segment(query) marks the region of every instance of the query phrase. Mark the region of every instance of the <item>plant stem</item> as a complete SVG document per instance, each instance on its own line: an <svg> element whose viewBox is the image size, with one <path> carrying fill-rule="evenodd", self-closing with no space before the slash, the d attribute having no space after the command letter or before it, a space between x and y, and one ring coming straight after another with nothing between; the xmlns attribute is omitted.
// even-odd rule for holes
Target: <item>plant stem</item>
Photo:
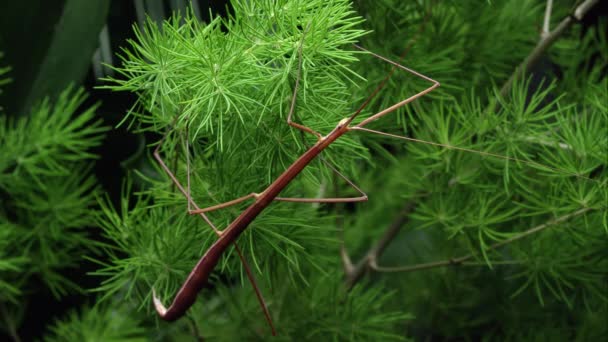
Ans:
<svg viewBox="0 0 608 342"><path fill-rule="evenodd" d="M378 272L408 272L439 267L462 265L468 260L474 257L476 253L470 253L460 257L447 259L445 260L418 264L409 266L397 267L383 267L378 265L374 262L369 264L370 268ZM559 217L529 229L508 239L496 243L487 248L486 251L491 251L517 241L546 229L557 224L568 220L572 218L583 214L592 210L594 208L587 207Z"/></svg>
<svg viewBox="0 0 608 342"><path fill-rule="evenodd" d="M553 0L547 0L544 19L543 26L541 34L541 38L549 34L550 28L550 21L552 10Z"/></svg>
<svg viewBox="0 0 608 342"><path fill-rule="evenodd" d="M368 269L382 254L398 233L403 225L409 221L409 215L415 206L415 202L408 202L399 213L396 218L384 233L376 245L371 248L362 259L358 262L356 266L346 270L346 280L347 288L349 289L361 279Z"/></svg>
<svg viewBox="0 0 608 342"><path fill-rule="evenodd" d="M503 99L510 90L514 81L523 74L530 71L544 53L572 24L576 20L580 21L586 14L599 0L586 0L575 9L572 14L564 18L557 26L554 30L542 35L536 46L517 68L501 89L500 94Z"/></svg>

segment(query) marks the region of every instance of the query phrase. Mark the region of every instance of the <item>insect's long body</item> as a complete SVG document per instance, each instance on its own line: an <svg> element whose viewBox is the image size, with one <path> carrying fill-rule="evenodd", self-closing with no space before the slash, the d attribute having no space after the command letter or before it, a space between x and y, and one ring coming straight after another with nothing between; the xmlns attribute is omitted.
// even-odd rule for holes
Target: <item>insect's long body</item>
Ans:
<svg viewBox="0 0 608 342"><path fill-rule="evenodd" d="M255 202L245 210L224 230L219 238L207 251L194 268L178 292L168 310L155 298L155 305L161 318L167 321L173 321L181 317L184 313L195 301L198 293L204 285L223 254L249 225L311 161L333 142L349 130L350 119L343 119L329 134L321 138L303 154L287 169L262 193L256 197Z"/></svg>
<svg viewBox="0 0 608 342"><path fill-rule="evenodd" d="M183 316L195 301L198 293L206 283L211 273L228 247L233 244L240 235L259 214L274 200L278 200L281 192L306 166L326 148L349 130L361 130L390 136L394 135L362 128L367 124L378 119L423 96L439 86L439 82L390 60L369 51L355 44L354 47L393 65L393 69L359 108L349 117L342 119L332 131L324 137L317 132L300 124L294 123L291 119L295 109L295 101L301 75L302 47L302 39L298 52L300 62L298 64L298 75L294 89L290 111L287 120L290 125L306 132L316 135L319 140L303 154L260 194L254 194L213 207L216 209L224 207L229 203L237 203L248 198L254 197L255 201L234 220L220 235L219 239L210 247L194 268L176 295L171 305L167 309L160 301L153 290L153 300L157 312L162 319L169 321L173 321ZM373 98L384 86L396 69L401 69L419 77L433 84L420 92L390 106L370 116L356 125L349 126ZM272 323L263 299L248 268L245 264L245 269L263 308L268 321L275 334ZM353 202L367 200L367 196L355 185L347 179L341 176L364 196L339 199L325 199L329 202ZM155 155L165 171L188 199L190 203L194 203L190 197L164 163L159 155ZM200 214L213 227L204 214L205 211L209 211L210 207L205 210L197 210L189 212ZM406 137L394 136L408 140L414 140ZM294 201L307 202L312 202L304 199ZM239 256L244 264L244 260L239 251Z"/></svg>
<svg viewBox="0 0 608 342"><path fill-rule="evenodd" d="M330 203L366 201L367 197L359 188L335 169L332 169L363 196L344 198L309 199L280 198L278 196L285 187L316 157L326 148L349 130L360 130L410 140L416 140L406 137L402 137L363 128L367 124L378 119L423 96L439 86L438 82L415 71L365 49L355 44L354 47L392 65L391 71L356 111L349 117L342 119L330 133L324 136L304 125L293 122L292 117L295 111L296 95L298 90L302 68L302 56L303 34L298 51L298 72L287 122L291 126L318 137L318 141L303 154L260 194L251 194L232 201L211 207L189 211L190 214L200 214L207 223L216 229L204 214L205 212L225 207L253 197L256 201L245 210L222 232L216 231L221 237L210 247L194 268L176 295L171 305L167 309L160 301L153 290L153 300L157 312L162 319L169 321L173 321L183 316L195 301L198 293L203 287L225 251L231 245L235 245L248 276L255 290L267 320L272 329L274 336L275 332L270 316L252 275L242 255L236 246L235 242L240 235L259 214L274 200L279 200L297 202L325 202ZM374 114L355 125L349 126L353 121L378 93L382 89L396 69L406 71L431 83L429 87ZM183 187L156 152L155 156L165 171L186 197L191 205L196 207L189 194Z"/></svg>

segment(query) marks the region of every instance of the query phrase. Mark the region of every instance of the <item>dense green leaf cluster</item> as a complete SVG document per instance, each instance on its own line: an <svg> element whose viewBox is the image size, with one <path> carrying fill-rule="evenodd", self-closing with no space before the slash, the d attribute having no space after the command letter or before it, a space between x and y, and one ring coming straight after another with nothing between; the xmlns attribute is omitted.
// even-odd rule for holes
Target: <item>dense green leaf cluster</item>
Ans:
<svg viewBox="0 0 608 342"><path fill-rule="evenodd" d="M65 319L56 321L49 329L48 333L45 337L45 341L77 341L90 342L97 341L120 342L138 342L147 341L146 335L146 331L141 325L139 318L133 315L133 310L123 303L122 305L99 305L91 307L84 306L80 312L72 310Z"/></svg>
<svg viewBox="0 0 608 342"><path fill-rule="evenodd" d="M501 87L536 44L544 8L541 1L506 1L487 5L474 2L410 2L388 1L355 1L360 18L347 1L234 1L231 17L200 24L192 15L175 16L160 27L151 22L136 31L137 38L122 52L121 78L109 80L111 90L136 92L138 101L127 118L137 130L154 132L163 136L158 149L163 159L201 208L263 190L315 140L285 124L301 63L300 85L296 94L295 119L324 134L353 112L391 70L389 64L352 48L353 41L395 60L404 55L401 63L441 82L441 88L388 116L370 124L371 128L433 143L416 142L354 132L337 141L323 155L370 193L370 202L351 206L273 203L238 240L259 281L280 334L285 339L330 337L336 340L362 340L430 336L468 338L549 338L558 334L578 339L594 335L600 315L607 313L608 235L608 125L605 35L599 28L583 35L576 27L547 53L563 78L542 77L542 70L518 80L501 96ZM121 293L142 307L150 307L151 287L156 288L167 305L197 260L216 238L201 217L187 215L188 201L159 167L154 176L143 176L146 186L133 200L127 186L120 209L105 200L99 222L115 247L106 249L111 258L96 274L106 277L99 289L106 297ZM223 258L210 284L190 313L191 320L160 328L175 336L201 334L231 340L268 336L262 315L234 251L230 250ZM320 163L310 165L280 196L289 197L346 197L355 192ZM399 69L364 110L359 121L429 86L426 82ZM357 267L395 221L403 226L377 264L363 264L371 276L349 291L343 282L354 273L347 266L343 275L340 254L343 241L346 253ZM211 212L209 218L223 230L250 202ZM568 5L554 12L555 23L568 13ZM445 260L444 269L417 265Z"/></svg>
<svg viewBox="0 0 608 342"><path fill-rule="evenodd" d="M95 117L95 107L91 107L80 114L75 114L86 98L82 90L67 89L54 101L46 99L32 109L30 115L15 119L4 115L0 117L0 193L2 199L0 203L0 296L1 318L8 328L17 324L27 307L26 302L28 292L35 291L32 284L42 282L57 298L76 290L81 290L81 285L72 282L64 271L79 266L84 253L90 253L97 243L91 239L85 228L95 225L94 217L89 210L96 204L95 192L97 184L88 165L93 157L89 149L100 144L105 129Z"/></svg>

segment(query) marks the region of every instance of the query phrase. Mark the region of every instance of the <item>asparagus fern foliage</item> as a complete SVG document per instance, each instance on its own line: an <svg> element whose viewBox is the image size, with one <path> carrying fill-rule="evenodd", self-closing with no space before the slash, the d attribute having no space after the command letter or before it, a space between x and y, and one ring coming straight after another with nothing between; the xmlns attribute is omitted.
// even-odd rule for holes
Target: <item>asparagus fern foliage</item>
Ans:
<svg viewBox="0 0 608 342"><path fill-rule="evenodd" d="M0 316L8 332L13 335L27 309L28 296L39 291L35 284L40 283L57 298L76 292L83 292L82 286L71 280L66 271L80 267L84 255L96 251L99 243L92 239L87 227L95 226L93 208L96 204L97 183L91 172L91 160L96 157L89 150L101 143L103 132L107 130L95 116L95 105L76 115L85 99L84 91L68 88L56 100L45 99L32 109L29 115L17 119L4 115L0 117L0 190L2 197L0 205Z"/></svg>

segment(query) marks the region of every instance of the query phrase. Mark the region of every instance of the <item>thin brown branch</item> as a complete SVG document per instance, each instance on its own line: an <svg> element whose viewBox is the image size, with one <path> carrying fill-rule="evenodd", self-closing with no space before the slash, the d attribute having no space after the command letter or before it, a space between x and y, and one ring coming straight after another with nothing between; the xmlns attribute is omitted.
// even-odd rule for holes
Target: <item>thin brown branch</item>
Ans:
<svg viewBox="0 0 608 342"><path fill-rule="evenodd" d="M541 38L542 38L549 34L550 30L550 22L552 10L553 0L547 0L546 8L545 9L545 13L542 31L541 34Z"/></svg>
<svg viewBox="0 0 608 342"><path fill-rule="evenodd" d="M599 0L586 0L578 6L576 8L571 15L564 18L557 26L554 30L542 35L536 46L517 68L501 89L500 94L503 99L510 90L514 81L519 78L523 74L529 72L542 56L565 31L572 25L575 20L581 20L598 1Z"/></svg>
<svg viewBox="0 0 608 342"><path fill-rule="evenodd" d="M489 247L488 250L493 250L514 242L541 231L547 228L568 220L574 217L579 216L594 209L595 208L589 207L585 207L569 214L564 215L532 228L510 238L494 244Z"/></svg>
<svg viewBox="0 0 608 342"><path fill-rule="evenodd" d="M349 267L345 267L346 279L346 284L349 289L361 279L369 268L371 264L375 262L382 254L398 233L403 225L406 224L409 219L408 215L415 208L415 204L413 201L407 203L402 209L394 220L378 241L355 266L352 266L349 258ZM343 258L348 258L347 252L343 248L342 252Z"/></svg>
<svg viewBox="0 0 608 342"><path fill-rule="evenodd" d="M386 267L380 266L375 263L370 263L369 267L378 272L409 272L439 267L463 265L467 260L474 258L475 253L470 253L461 257L446 259L446 260L417 264L408 266L392 267ZM559 217L529 229L508 239L496 243L487 248L485 252L494 250L540 232L548 228L568 220L574 217L579 216L594 209L595 208L587 207Z"/></svg>

